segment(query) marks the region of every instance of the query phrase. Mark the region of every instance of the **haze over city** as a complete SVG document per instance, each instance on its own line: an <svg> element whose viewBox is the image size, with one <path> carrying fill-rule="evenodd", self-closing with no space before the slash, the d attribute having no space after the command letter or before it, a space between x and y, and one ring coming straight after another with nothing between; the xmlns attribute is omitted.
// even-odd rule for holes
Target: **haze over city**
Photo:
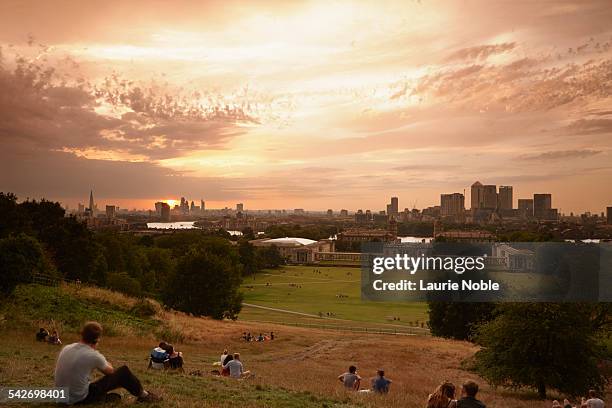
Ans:
<svg viewBox="0 0 612 408"><path fill-rule="evenodd" d="M107 2L95 5L5 1L0 4L0 190L14 192L21 198L48 198L73 207L86 201L93 187L97 200L131 208L150 208L158 200L205 199L209 209L244 203L246 208L382 209L390 196L398 196L402 207L439 205L441 193L468 192L473 182L514 186L514 199L551 192L554 207L564 212L603 211L612 199L612 9L608 1L516 2L491 5L485 1L439 2L423 0L408 2L205 2Z"/></svg>

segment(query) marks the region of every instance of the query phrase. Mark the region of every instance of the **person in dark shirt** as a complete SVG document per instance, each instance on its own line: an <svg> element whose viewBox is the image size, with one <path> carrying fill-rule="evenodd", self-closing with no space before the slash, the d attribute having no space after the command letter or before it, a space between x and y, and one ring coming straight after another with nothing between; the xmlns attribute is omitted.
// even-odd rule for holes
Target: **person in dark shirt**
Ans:
<svg viewBox="0 0 612 408"><path fill-rule="evenodd" d="M375 393L385 394L389 392L389 387L392 381L385 377L385 372L381 369L377 371L377 376L372 379L372 391L377 392Z"/></svg>
<svg viewBox="0 0 612 408"><path fill-rule="evenodd" d="M182 352L176 351L172 345L168 343L166 350L168 354L169 358L169 366L172 370L173 369L183 370L183 356Z"/></svg>
<svg viewBox="0 0 612 408"><path fill-rule="evenodd" d="M49 334L47 330L43 328L41 328L40 327L39 332L36 333L36 340L39 341L43 342L46 341L47 337Z"/></svg>
<svg viewBox="0 0 612 408"><path fill-rule="evenodd" d="M469 380L463 384L461 393L462 397L457 401L456 408L486 408L486 405L477 399L476 398L478 391L478 384L473 381Z"/></svg>

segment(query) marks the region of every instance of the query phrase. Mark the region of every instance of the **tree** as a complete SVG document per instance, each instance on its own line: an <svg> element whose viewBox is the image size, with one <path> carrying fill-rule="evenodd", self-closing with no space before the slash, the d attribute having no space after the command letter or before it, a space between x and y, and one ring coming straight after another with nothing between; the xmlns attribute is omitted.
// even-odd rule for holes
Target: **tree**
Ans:
<svg viewBox="0 0 612 408"><path fill-rule="evenodd" d="M603 356L605 349L601 341L604 333L609 330L609 304L547 303L517 303L515 304L501 304L496 307L494 319L478 328L476 332L476 339L483 347L475 356L475 368L481 376L494 385L510 386L515 388L528 387L536 389L541 398L545 398L547 390L551 388L572 395L584 394L589 388L601 389L606 381L605 376L598 371L597 361Z"/></svg>
<svg viewBox="0 0 612 408"><path fill-rule="evenodd" d="M183 256L179 259L171 281L164 289L164 300L167 305L176 309L198 315L210 316L216 319L229 318L235 319L241 309L242 297L239 291L241 280L240 264L234 251L226 241L211 240L208 245L194 246Z"/></svg>
<svg viewBox="0 0 612 408"><path fill-rule="evenodd" d="M462 340L470 340L476 326L481 323L490 320L492 311L495 306L491 303L450 302L428 302L429 324L432 335L441 337L452 338Z"/></svg>
<svg viewBox="0 0 612 408"><path fill-rule="evenodd" d="M259 269L276 268L284 264L284 260L278 249L277 245L271 245L273 246L257 248L256 252L256 256L257 264Z"/></svg>
<svg viewBox="0 0 612 408"><path fill-rule="evenodd" d="M141 286L139 281L130 276L124 272L115 272L107 274L106 283L109 288L126 294L132 296L141 296Z"/></svg>
<svg viewBox="0 0 612 408"><path fill-rule="evenodd" d="M254 274L257 270L255 247L246 240L242 239L239 244L238 249L239 256L240 262L243 266L243 273L245 276Z"/></svg>
<svg viewBox="0 0 612 408"><path fill-rule="evenodd" d="M8 237L0 240L0 277L0 294L9 295L19 283L31 283L33 274L40 273L44 273L48 268L42 246L36 239L21 233L20 235Z"/></svg>

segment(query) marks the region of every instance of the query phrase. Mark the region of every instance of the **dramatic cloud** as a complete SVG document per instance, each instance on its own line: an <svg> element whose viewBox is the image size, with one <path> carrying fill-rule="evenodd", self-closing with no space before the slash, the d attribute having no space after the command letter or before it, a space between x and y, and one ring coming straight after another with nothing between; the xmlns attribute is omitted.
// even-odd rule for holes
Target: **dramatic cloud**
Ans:
<svg viewBox="0 0 612 408"><path fill-rule="evenodd" d="M519 157L523 160L532 160L536 161L547 160L572 159L586 158L603 153L599 150L583 149L585 150L577 150L555 151L548 152L532 155L527 155Z"/></svg>
<svg viewBox="0 0 612 408"><path fill-rule="evenodd" d="M439 203L440 193L461 192L477 179L492 184L513 184L516 196L527 197L536 192L552 192L554 205L566 211L599 211L612 202L612 170L609 165L612 142L612 12L608 1L506 2L471 0L452 2L272 2L182 2L180 6L136 0L128 3L111 1L94 6L71 2L26 4L0 3L0 190L11 190L22 196L45 196L74 206L93 187L99 200L149 208L154 200L182 196L212 200L212 205L225 206L238 199L251 208L382 208L390 195L399 196L401 202L426 206Z"/></svg>
<svg viewBox="0 0 612 408"><path fill-rule="evenodd" d="M498 54L513 50L516 44L512 42L513 43L505 43L489 45L484 45L472 47L465 48L457 51L450 55L447 59L447 61L461 60L470 59L485 59L491 55Z"/></svg>

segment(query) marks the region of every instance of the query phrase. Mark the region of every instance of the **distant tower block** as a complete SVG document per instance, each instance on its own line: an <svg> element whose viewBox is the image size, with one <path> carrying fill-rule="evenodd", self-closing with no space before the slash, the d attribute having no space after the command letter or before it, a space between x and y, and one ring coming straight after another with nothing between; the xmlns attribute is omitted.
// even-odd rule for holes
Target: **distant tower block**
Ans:
<svg viewBox="0 0 612 408"><path fill-rule="evenodd" d="M95 207L93 195L93 190L90 190L89 207L89 209L91 212L93 214Z"/></svg>

